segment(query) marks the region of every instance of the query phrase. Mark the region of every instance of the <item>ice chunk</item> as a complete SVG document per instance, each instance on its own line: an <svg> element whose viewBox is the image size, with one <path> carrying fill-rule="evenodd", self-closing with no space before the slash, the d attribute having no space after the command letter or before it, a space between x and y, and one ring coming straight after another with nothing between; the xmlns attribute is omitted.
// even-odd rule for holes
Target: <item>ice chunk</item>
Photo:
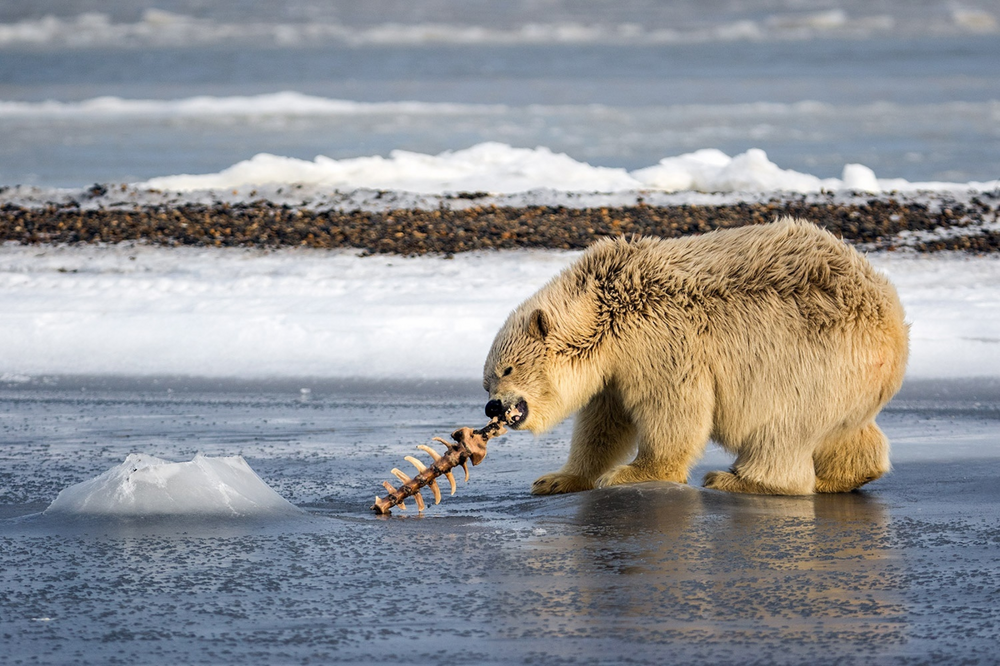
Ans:
<svg viewBox="0 0 1000 666"><path fill-rule="evenodd" d="M732 162L732 158L717 149L703 149L694 152L662 159L658 165L634 171L632 175L646 187L672 192L698 189L716 174Z"/></svg>
<svg viewBox="0 0 1000 666"><path fill-rule="evenodd" d="M145 454L132 453L121 464L90 480L73 485L61 491L44 514L133 517L146 516L174 516L259 517L298 514L300 510L276 493L255 473L241 456L209 457L197 454L191 462L174 463Z"/></svg>
<svg viewBox="0 0 1000 666"><path fill-rule="evenodd" d="M752 149L732 158L715 149L704 149L695 152L661 160L658 165L632 172L632 177L641 182L645 187L667 191L693 190L704 192L760 192L783 191L807 193L826 189L833 190L840 189L842 183L836 179L821 179L813 175L782 169L768 159L764 150Z"/></svg>
<svg viewBox="0 0 1000 666"><path fill-rule="evenodd" d="M873 170L865 165L852 163L844 166L842 174L843 185L844 189L858 192L879 193L881 188Z"/></svg>

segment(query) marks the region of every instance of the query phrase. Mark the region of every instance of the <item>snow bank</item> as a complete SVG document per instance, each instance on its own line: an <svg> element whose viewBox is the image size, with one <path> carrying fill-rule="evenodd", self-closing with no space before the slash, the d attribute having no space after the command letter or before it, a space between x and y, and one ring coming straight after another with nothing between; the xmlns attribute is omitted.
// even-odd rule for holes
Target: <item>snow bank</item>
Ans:
<svg viewBox="0 0 1000 666"><path fill-rule="evenodd" d="M533 251L460 254L449 260L438 257L356 256L351 252L289 250L267 253L241 250L137 247L26 247L0 246L0 330L5 331L0 353L0 381L15 385L39 376L67 374L170 375L247 378L478 378L492 338L510 311L579 255L575 252ZM1000 376L1000 257L872 255L873 264L887 271L897 286L912 325L909 376L922 378Z"/></svg>
<svg viewBox="0 0 1000 666"><path fill-rule="evenodd" d="M63 489L46 510L45 514L129 517L173 515L236 517L266 517L297 514L302 511L285 500L262 481L241 456L209 457L198 455L190 462L176 463L143 454L129 454L123 463L90 480Z"/></svg>
<svg viewBox="0 0 1000 666"><path fill-rule="evenodd" d="M545 189L561 192L635 192L639 191L729 193L852 191L875 193L886 191L982 191L996 189L1000 181L961 183L911 182L901 179L878 179L870 168L859 164L846 164L841 178L822 179L813 175L784 169L769 160L764 150L752 149L733 158L714 148L663 159L658 165L629 172L623 169L593 166L543 147L527 149L489 141L465 149L431 155L395 150L386 158L375 156L336 160L321 155L310 161L262 153L213 174L163 176L135 185L141 188L187 192L218 189L225 190L253 185L309 185L341 190L374 189L432 194L471 191L506 194Z"/></svg>

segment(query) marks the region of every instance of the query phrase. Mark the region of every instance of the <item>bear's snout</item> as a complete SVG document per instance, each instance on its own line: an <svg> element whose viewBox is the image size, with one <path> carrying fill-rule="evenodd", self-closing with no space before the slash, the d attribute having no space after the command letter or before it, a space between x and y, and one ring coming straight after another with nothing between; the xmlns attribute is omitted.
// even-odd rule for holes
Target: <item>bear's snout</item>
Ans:
<svg viewBox="0 0 1000 666"><path fill-rule="evenodd" d="M505 407L502 401L498 399L492 399L486 404L485 413L488 418L505 418L509 408ZM518 413L512 417L508 422L509 425L515 428L525 421L528 414L528 407L526 401L522 399L517 402L515 406Z"/></svg>

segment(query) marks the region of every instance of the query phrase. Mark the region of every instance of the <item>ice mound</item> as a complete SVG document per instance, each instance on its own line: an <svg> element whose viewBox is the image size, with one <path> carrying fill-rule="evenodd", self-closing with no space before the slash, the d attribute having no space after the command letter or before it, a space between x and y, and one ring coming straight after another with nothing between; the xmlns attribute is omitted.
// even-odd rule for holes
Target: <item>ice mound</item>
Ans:
<svg viewBox="0 0 1000 666"><path fill-rule="evenodd" d="M390 155L335 159L320 155L311 161L262 153L215 173L169 175L134 184L136 188L179 192L234 191L239 187L295 185L346 192L369 189L432 195L466 192L483 192L498 195L538 192L611 193L640 192L761 193L780 192L809 193L847 191L874 193L897 191L985 191L997 188L997 181L978 183L909 182L903 179L879 179L869 167L859 164L845 164L841 178L826 178L779 167L758 147L732 157L717 149L706 149L662 159L658 164L629 172L622 168L595 166L542 146L531 149L514 147L498 142L486 142L463 149L432 155L394 149Z"/></svg>
<svg viewBox="0 0 1000 666"><path fill-rule="evenodd" d="M430 155L400 150L393 150L387 158L372 156L337 160L321 155L310 161L261 153L215 174L165 176L148 180L143 186L158 189L181 191L234 188L244 185L283 184L301 184L343 189L367 188L425 193L480 191L503 194L545 188L563 191L627 191L641 188L641 184L629 176L625 169L593 166L543 147L533 149L517 148L497 142L484 142L465 149Z"/></svg>
<svg viewBox="0 0 1000 666"><path fill-rule="evenodd" d="M44 514L129 517L162 516L267 517L297 514L302 512L266 485L241 456L209 457L197 454L191 462L175 463L144 454L132 453L121 464L90 480L79 483L62 490Z"/></svg>
<svg viewBox="0 0 1000 666"><path fill-rule="evenodd" d="M703 192L768 192L781 191L803 193L846 190L878 193L881 189L872 169L856 163L844 165L842 179L830 178L822 179L816 176L782 168L768 159L766 152L760 149L751 149L741 154L731 157L716 149L703 149L694 152L662 159L658 165L634 171L630 175L641 182L645 188L670 192L689 190Z"/></svg>

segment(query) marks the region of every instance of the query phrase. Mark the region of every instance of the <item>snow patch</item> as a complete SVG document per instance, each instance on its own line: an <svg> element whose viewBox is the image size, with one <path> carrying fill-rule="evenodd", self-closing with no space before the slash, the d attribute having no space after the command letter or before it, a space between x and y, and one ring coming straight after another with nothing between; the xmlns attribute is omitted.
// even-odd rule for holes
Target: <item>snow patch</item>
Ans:
<svg viewBox="0 0 1000 666"><path fill-rule="evenodd" d="M241 456L209 457L197 454L191 462L174 463L148 455L133 452L121 464L92 479L63 489L45 511L46 515L112 516L119 517L168 516L269 517L303 513L265 484Z"/></svg>
<svg viewBox="0 0 1000 666"><path fill-rule="evenodd" d="M11 379L71 374L146 376L161 375L244 378L477 378L494 335L509 312L579 256L579 252L521 251L458 254L454 258L381 256L360 257L349 251L291 250L261 252L232 249L161 248L142 246L31 247L0 245L0 330L5 332L0 351L0 374ZM1000 376L1000 257L966 257L944 253L931 255L870 254L873 265L886 271L896 285L912 326L909 376L926 378Z"/></svg>

